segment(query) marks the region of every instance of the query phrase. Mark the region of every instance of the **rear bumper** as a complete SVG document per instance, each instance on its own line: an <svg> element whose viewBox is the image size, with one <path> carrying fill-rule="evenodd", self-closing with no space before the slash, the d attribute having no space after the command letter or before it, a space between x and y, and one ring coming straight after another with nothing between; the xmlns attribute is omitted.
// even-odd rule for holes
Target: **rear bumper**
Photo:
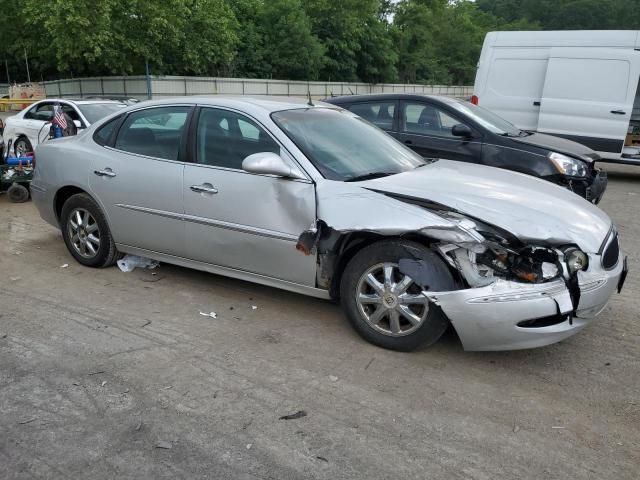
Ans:
<svg viewBox="0 0 640 480"><path fill-rule="evenodd" d="M48 189L40 182L35 179L30 183L30 191L32 200L38 210L40 215L43 220L59 229L58 219L54 207L54 201L52 189Z"/></svg>
<svg viewBox="0 0 640 480"><path fill-rule="evenodd" d="M449 292L426 293L429 298L443 310L456 330L465 350L479 351L488 350L512 350L538 347L556 343L577 333L604 309L609 299L618 286L625 264L622 257L614 269L607 271L602 268L599 255L592 255L590 261L592 266L588 272L579 272L580 300L575 312L569 291L563 280L540 284L528 284L499 280L489 286ZM545 319L539 322L526 322L538 319Z"/></svg>

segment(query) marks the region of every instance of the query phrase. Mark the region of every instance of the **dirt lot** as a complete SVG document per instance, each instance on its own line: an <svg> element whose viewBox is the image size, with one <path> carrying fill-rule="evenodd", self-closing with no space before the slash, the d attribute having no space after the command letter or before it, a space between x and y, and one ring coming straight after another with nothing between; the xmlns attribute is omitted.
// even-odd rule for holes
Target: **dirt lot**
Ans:
<svg viewBox="0 0 640 480"><path fill-rule="evenodd" d="M116 268L93 270L79 266L67 252L58 232L40 220L32 203L15 205L0 196L0 462L3 479L65 478L216 478L271 479L403 478L484 479L505 478L584 479L637 479L640 468L640 286L637 274L640 251L640 167L610 167L610 186L602 206L617 222L632 269L623 294L614 298L603 315L584 332L562 343L541 349L500 353L465 353L452 332L433 348L412 354L388 352L365 343L349 328L339 308L327 302L163 264L154 277L147 272L122 273ZM279 419L300 410L308 414L299 419ZM215 319L199 315L212 310L219 316Z"/></svg>

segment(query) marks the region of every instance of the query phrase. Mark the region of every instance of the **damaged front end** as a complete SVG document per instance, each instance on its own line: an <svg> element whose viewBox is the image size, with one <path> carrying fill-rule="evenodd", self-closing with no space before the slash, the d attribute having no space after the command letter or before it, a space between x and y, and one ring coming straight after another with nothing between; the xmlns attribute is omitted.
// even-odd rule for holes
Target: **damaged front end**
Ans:
<svg viewBox="0 0 640 480"><path fill-rule="evenodd" d="M345 210L325 216L300 236L297 248L305 254L318 253L318 287L330 289L335 298L336 279L343 267L342 260L349 249L358 249L358 243L367 244L382 236L409 236L420 241L444 259L458 280L459 290L435 292L430 277L430 266L423 260L409 257L399 262L400 272L410 276L423 290L423 294L446 314L456 330L466 350L491 350L529 348L553 343L574 334L604 307L612 291L617 272L606 275L597 272L586 273L591 258L574 244L563 245L523 242L505 230L438 204L366 191L356 201L368 201L368 208L352 219ZM598 292L581 304L581 290L586 287ZM388 217L396 221L380 222L391 205L395 206L395 215Z"/></svg>

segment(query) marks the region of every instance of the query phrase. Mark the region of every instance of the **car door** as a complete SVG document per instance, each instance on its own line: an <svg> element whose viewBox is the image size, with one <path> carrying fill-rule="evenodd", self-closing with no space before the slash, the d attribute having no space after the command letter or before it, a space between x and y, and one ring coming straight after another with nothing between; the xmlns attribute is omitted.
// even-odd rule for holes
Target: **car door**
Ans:
<svg viewBox="0 0 640 480"><path fill-rule="evenodd" d="M116 243L177 256L184 252L184 225L182 221L182 181L186 143L184 134L192 107L179 105L146 108L131 112L122 120L116 119L104 125L93 135L98 144L90 160L92 164L89 183L93 194L98 199L106 213ZM111 133L102 131L109 128L118 130Z"/></svg>
<svg viewBox="0 0 640 480"><path fill-rule="evenodd" d="M539 103L538 131L552 134L581 143L597 151L605 158L615 158L620 156L631 119L640 75L640 52L631 50L611 49L552 48L549 60L542 97Z"/></svg>
<svg viewBox="0 0 640 480"><path fill-rule="evenodd" d="M220 108L202 107L199 111L196 125L193 133L191 163L186 164L183 185L187 254L190 259L309 286L315 286L316 259L314 255L306 256L296 251L297 237L315 223L315 185L309 180L300 180L250 173L242 170L242 161L249 155L261 152L276 152L295 168L295 163L288 154L261 125L244 114Z"/></svg>
<svg viewBox="0 0 640 480"><path fill-rule="evenodd" d="M434 104L418 101L409 100L401 102L399 133L397 138L425 158L442 158L477 163L481 162L482 144L478 138L461 138L452 134L452 126L459 124L465 124L464 120L457 117Z"/></svg>

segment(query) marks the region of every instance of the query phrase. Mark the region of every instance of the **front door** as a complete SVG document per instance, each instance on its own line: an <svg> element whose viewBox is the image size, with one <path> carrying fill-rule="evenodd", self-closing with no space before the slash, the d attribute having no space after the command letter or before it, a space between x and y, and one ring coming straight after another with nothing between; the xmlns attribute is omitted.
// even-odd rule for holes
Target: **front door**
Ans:
<svg viewBox="0 0 640 480"><path fill-rule="evenodd" d="M640 52L614 49L552 48L550 56L540 108L538 131L557 135L584 144L608 158L620 156L630 122L640 74Z"/></svg>
<svg viewBox="0 0 640 480"><path fill-rule="evenodd" d="M192 163L186 164L183 185L187 254L191 259L313 287L315 283L316 260L314 256L305 256L296 250L297 237L315 222L315 190L312 182L250 173L242 170L242 160L251 154L261 152L278 152L286 161L294 162L263 127L248 117L229 110L202 107L198 115Z"/></svg>
<svg viewBox="0 0 640 480"><path fill-rule="evenodd" d="M91 159L90 188L101 201L108 218L112 234L116 243L168 254L180 255L184 249L184 225L182 221L182 180L184 165L181 158L184 152L183 133L191 106L168 106L143 109L130 113L123 122L111 147L106 145ZM101 129L114 128L108 122ZM100 128L96 135L102 133Z"/></svg>
<svg viewBox="0 0 640 480"><path fill-rule="evenodd" d="M401 109L399 131L397 138L425 158L439 158L476 163L481 163L482 145L480 139L465 139L452 134L452 126L465 123L437 106L429 103L417 101L401 101Z"/></svg>

